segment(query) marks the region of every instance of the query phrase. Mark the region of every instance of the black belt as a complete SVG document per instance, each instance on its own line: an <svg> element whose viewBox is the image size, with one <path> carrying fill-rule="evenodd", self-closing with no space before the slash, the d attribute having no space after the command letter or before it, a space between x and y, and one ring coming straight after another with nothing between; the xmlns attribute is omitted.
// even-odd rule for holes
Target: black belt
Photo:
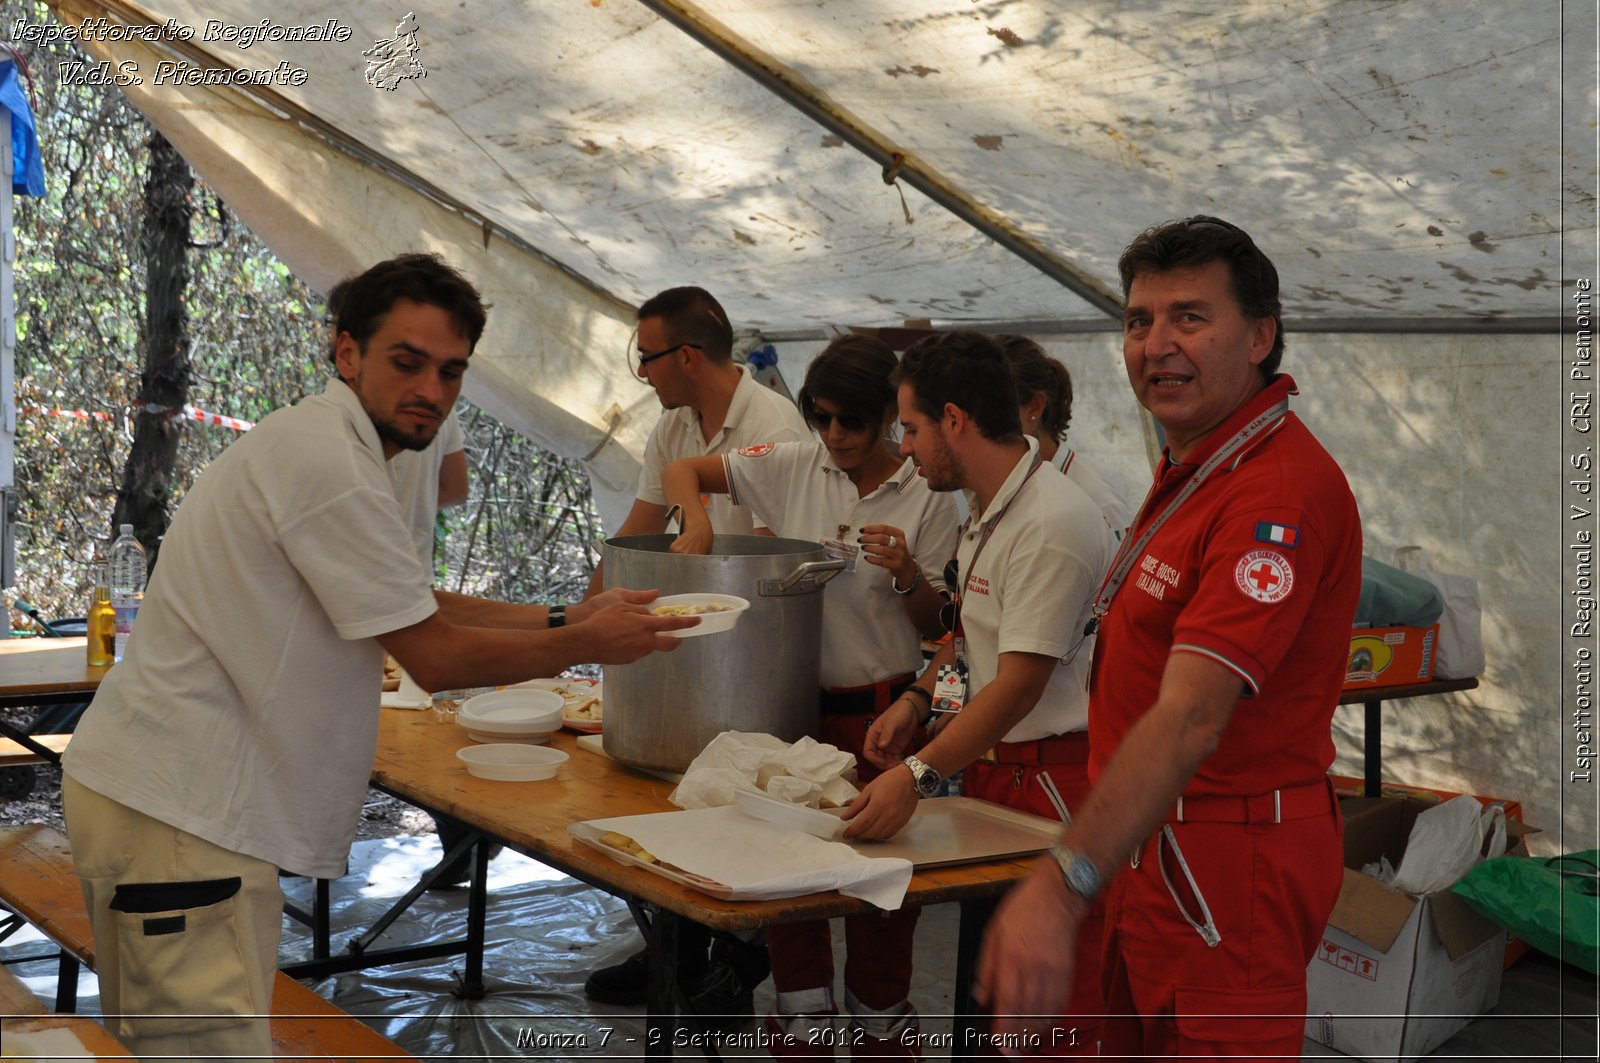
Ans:
<svg viewBox="0 0 1600 1063"><path fill-rule="evenodd" d="M822 715L866 715L882 712L916 679L913 674L908 673L876 683L852 688L822 689L819 694L819 706Z"/></svg>

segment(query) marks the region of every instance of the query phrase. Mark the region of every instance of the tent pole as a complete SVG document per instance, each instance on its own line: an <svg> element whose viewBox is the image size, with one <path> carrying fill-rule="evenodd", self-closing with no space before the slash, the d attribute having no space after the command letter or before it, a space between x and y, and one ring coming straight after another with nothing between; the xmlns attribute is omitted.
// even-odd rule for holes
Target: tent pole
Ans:
<svg viewBox="0 0 1600 1063"><path fill-rule="evenodd" d="M931 165L905 152L857 116L830 99L792 69L740 37L693 4L664 0L639 0L642 4L880 165L887 184L902 178L910 185L1111 318L1121 320L1122 298L1093 277L967 194Z"/></svg>

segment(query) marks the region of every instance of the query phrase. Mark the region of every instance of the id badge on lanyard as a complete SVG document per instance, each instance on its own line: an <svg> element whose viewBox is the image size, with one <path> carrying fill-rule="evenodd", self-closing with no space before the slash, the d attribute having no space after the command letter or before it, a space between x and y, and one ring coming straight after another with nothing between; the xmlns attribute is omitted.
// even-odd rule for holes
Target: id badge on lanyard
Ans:
<svg viewBox="0 0 1600 1063"><path fill-rule="evenodd" d="M845 573L854 573L861 546L844 541L850 526L842 524L839 526L838 537L834 539L823 539L819 541L824 550L826 557L830 560L841 560L845 562Z"/></svg>
<svg viewBox="0 0 1600 1063"><path fill-rule="evenodd" d="M966 657L965 638L957 634L953 640L955 658L953 664L940 665L932 697L932 711L940 713L958 713L963 708L968 695L969 673Z"/></svg>

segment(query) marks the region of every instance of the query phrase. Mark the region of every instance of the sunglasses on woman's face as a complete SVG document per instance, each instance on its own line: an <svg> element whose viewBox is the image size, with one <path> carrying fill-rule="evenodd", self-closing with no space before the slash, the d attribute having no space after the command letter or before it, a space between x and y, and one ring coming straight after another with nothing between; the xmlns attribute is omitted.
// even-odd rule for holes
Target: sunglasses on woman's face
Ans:
<svg viewBox="0 0 1600 1063"><path fill-rule="evenodd" d="M812 406L807 412L807 421L820 433L827 432L835 420L843 431L853 434L864 432L868 427L865 421L857 415L842 412L831 413Z"/></svg>

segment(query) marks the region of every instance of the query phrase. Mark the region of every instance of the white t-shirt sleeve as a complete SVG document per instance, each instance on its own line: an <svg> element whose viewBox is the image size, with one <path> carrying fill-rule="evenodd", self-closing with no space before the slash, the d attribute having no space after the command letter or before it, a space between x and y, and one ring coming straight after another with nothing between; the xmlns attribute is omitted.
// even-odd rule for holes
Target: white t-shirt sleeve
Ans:
<svg viewBox="0 0 1600 1063"><path fill-rule="evenodd" d="M745 507L760 526L769 527L787 525L786 512L793 479L800 468L814 463L815 454L813 445L797 442L759 444L734 451L724 456L724 464L729 484L729 498L734 504Z"/></svg>
<svg viewBox="0 0 1600 1063"><path fill-rule="evenodd" d="M279 540L289 560L304 579L342 638L353 640L378 636L422 621L438 609L425 571L414 550L412 537L392 494L376 485L363 484L344 491L291 518L279 530Z"/></svg>

